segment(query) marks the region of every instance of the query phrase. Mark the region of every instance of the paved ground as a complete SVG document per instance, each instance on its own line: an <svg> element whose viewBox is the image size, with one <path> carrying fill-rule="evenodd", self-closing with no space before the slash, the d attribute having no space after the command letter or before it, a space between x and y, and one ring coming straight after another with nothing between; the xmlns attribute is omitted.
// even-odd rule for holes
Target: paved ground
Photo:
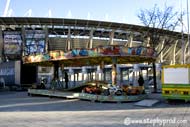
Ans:
<svg viewBox="0 0 190 127"><path fill-rule="evenodd" d="M129 126L134 127L153 127L153 122L160 123L155 125L155 127L189 127L190 121L190 103L179 102L174 104L170 104L166 103L161 98L161 102L154 106L150 108L144 107L134 106L134 102L126 103L96 103L87 101L73 100L66 100L59 98L37 97L33 97L27 96L27 92L0 92L0 127L125 127ZM150 96L150 98L156 98L160 99L160 95L154 95L156 94ZM130 123L135 121L133 120L141 120L136 122L142 122L141 123ZM166 122L171 122L164 125L160 122L164 122L163 120ZM142 123L143 122L150 123L148 124ZM171 120L167 121L166 120Z"/></svg>

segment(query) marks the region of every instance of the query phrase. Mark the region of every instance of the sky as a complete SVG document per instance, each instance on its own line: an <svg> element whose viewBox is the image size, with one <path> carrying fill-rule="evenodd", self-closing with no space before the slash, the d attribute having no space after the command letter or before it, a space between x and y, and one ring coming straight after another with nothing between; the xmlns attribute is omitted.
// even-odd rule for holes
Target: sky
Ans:
<svg viewBox="0 0 190 127"><path fill-rule="evenodd" d="M26 13L30 8L32 11L31 17L48 17L48 11L51 10L51 17L60 18L66 18L85 19L96 20L107 21L123 23L140 25L141 24L137 17L138 12L139 13L140 9L149 9L153 8L156 3L160 8L163 8L165 4L166 5L175 7L173 8L178 11L181 10L181 4L184 11L186 7L186 0L10 0L10 2L9 9L13 9L11 16L16 17L20 17L27 16ZM7 0L0 0L0 16L4 16L3 15Z"/></svg>

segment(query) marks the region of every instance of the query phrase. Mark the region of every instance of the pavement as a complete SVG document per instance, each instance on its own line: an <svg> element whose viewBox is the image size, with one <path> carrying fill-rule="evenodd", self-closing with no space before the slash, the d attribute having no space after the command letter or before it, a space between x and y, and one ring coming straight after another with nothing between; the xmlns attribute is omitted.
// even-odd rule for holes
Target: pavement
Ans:
<svg viewBox="0 0 190 127"><path fill-rule="evenodd" d="M26 92L5 92L0 92L0 127L154 127L188 127L190 123L190 103L181 102L177 102L174 104L167 103L161 96L161 94L153 94L149 95L149 98L156 98L161 101L152 107L148 107L134 106L135 102L119 103L103 103L87 101L84 101L76 99L51 98L47 97L28 96Z"/></svg>

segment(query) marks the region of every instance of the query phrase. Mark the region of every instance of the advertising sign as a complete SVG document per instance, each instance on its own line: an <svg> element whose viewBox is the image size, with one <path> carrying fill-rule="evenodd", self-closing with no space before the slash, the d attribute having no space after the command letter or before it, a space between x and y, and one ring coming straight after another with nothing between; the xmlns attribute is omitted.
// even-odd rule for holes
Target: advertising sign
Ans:
<svg viewBox="0 0 190 127"><path fill-rule="evenodd" d="M45 32L42 30L27 30L25 36L26 40L25 47L25 54L28 55L33 54L37 54L44 53L45 51Z"/></svg>
<svg viewBox="0 0 190 127"><path fill-rule="evenodd" d="M5 32L4 33L4 54L9 55L17 55L21 54L21 43L22 45L21 33L19 32L11 31L7 31Z"/></svg>

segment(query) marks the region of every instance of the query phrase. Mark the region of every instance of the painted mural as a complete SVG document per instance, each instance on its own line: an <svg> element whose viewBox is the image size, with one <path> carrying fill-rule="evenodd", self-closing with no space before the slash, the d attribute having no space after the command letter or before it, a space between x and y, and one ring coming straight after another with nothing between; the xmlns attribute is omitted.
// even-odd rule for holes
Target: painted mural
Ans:
<svg viewBox="0 0 190 127"><path fill-rule="evenodd" d="M45 61L58 60L64 60L78 58L86 58L93 57L110 56L141 56L154 57L155 55L155 53L153 49L152 48L142 47L143 46L137 47L127 47L115 45L110 45L108 46L100 46L96 48L88 49L83 48L81 49L73 49L67 52L64 52L60 50L57 50L51 51L47 54L39 54L31 55L23 57L23 61L26 63L37 62Z"/></svg>

